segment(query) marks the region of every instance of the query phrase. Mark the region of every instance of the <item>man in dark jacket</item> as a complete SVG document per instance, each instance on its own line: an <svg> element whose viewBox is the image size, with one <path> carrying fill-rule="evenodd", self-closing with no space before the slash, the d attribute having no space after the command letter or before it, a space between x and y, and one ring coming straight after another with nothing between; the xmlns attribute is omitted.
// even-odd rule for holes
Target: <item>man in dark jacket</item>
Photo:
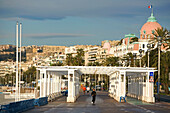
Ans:
<svg viewBox="0 0 170 113"><path fill-rule="evenodd" d="M95 89L94 88L91 94L92 98L92 103L94 104L95 103L96 93Z"/></svg>

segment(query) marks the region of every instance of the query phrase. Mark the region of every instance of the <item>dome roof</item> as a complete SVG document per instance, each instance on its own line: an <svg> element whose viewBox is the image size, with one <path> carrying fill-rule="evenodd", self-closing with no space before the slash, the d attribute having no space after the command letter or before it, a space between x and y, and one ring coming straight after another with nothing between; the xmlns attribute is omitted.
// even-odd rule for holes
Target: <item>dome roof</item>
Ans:
<svg viewBox="0 0 170 113"><path fill-rule="evenodd" d="M103 46L103 49L110 49L111 45L110 47L110 44L108 40L106 40Z"/></svg>
<svg viewBox="0 0 170 113"><path fill-rule="evenodd" d="M161 28L161 26L157 21L155 17L154 17L152 12L150 17L149 17L147 22L143 25L141 29L140 34L152 34L155 30L156 29Z"/></svg>
<svg viewBox="0 0 170 113"><path fill-rule="evenodd" d="M161 28L161 25L159 23L155 22L148 22L146 23L145 23L141 29L141 34L152 34L155 30L156 29Z"/></svg>

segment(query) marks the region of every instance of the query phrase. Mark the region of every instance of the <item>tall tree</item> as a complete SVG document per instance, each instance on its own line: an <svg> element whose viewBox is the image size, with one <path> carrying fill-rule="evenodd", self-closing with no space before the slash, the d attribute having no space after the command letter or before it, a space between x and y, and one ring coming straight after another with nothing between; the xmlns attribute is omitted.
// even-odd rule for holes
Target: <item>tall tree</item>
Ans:
<svg viewBox="0 0 170 113"><path fill-rule="evenodd" d="M80 66L84 66L84 62L85 64L84 59L84 53L83 49L79 49L78 48L76 57L77 65Z"/></svg>
<svg viewBox="0 0 170 113"><path fill-rule="evenodd" d="M106 59L104 63L105 66L119 66L118 60L119 62L119 57L110 57Z"/></svg>
<svg viewBox="0 0 170 113"><path fill-rule="evenodd" d="M59 61L56 63L50 64L50 66L61 66L65 65L61 62Z"/></svg>
<svg viewBox="0 0 170 113"><path fill-rule="evenodd" d="M132 39L131 37L130 44L134 42L138 42L138 37L133 37Z"/></svg>
<svg viewBox="0 0 170 113"><path fill-rule="evenodd" d="M67 54L66 57L66 65L71 66L73 65L73 58L72 54Z"/></svg>
<svg viewBox="0 0 170 113"><path fill-rule="evenodd" d="M167 37L170 32L170 31L169 31L165 28L161 27L163 28L160 28L156 29L154 33L153 32L154 38L150 40L150 44L151 42L154 46L155 45L158 43L158 38L156 37L161 37L161 42L165 48L166 46L168 50L169 48L170 50L170 38L168 37Z"/></svg>
<svg viewBox="0 0 170 113"><path fill-rule="evenodd" d="M35 81L36 77L36 67L32 66L34 67L31 67L26 71L23 73L24 79L25 82L30 83L33 81Z"/></svg>

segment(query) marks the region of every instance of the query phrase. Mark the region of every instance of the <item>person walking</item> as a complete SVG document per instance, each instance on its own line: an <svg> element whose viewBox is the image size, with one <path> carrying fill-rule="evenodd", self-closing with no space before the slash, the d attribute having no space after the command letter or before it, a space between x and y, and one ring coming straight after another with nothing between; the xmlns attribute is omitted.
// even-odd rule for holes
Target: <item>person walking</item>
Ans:
<svg viewBox="0 0 170 113"><path fill-rule="evenodd" d="M83 90L85 96L86 87L83 87Z"/></svg>
<svg viewBox="0 0 170 113"><path fill-rule="evenodd" d="M91 94L92 98L92 104L96 103L95 102L96 96L96 92L94 88Z"/></svg>
<svg viewBox="0 0 170 113"><path fill-rule="evenodd" d="M87 87L87 94L89 94L90 88L91 87Z"/></svg>

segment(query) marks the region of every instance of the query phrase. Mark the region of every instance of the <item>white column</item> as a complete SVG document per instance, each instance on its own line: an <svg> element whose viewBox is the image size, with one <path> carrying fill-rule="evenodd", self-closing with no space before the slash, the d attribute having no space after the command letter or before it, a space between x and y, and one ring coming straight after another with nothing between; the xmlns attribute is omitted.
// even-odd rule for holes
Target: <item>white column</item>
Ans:
<svg viewBox="0 0 170 113"><path fill-rule="evenodd" d="M60 76L58 74L56 77L56 92L59 92L60 90Z"/></svg>
<svg viewBox="0 0 170 113"><path fill-rule="evenodd" d="M41 69L40 71L40 97L43 97L43 83L42 85L43 79L43 74Z"/></svg>
<svg viewBox="0 0 170 113"><path fill-rule="evenodd" d="M22 24L20 22L20 58L19 71L19 101L20 99L20 91L21 85L20 87L21 75L21 34L22 28Z"/></svg>
<svg viewBox="0 0 170 113"><path fill-rule="evenodd" d="M53 72L52 77L52 93L54 93L55 87L54 88L55 81L55 77Z"/></svg>
<svg viewBox="0 0 170 113"><path fill-rule="evenodd" d="M75 72L73 72L73 76L72 89L72 94L74 98L75 95Z"/></svg>
<svg viewBox="0 0 170 113"><path fill-rule="evenodd" d="M16 30L16 92L14 93L16 93L15 97L15 101L18 101L18 23L17 21Z"/></svg>
<svg viewBox="0 0 170 113"><path fill-rule="evenodd" d="M46 69L44 72L44 92L43 96L46 97L47 95L47 78Z"/></svg>
<svg viewBox="0 0 170 113"><path fill-rule="evenodd" d="M52 77L50 77L50 82L51 80L50 84L51 86L50 90L50 94L52 94L53 93L53 76L51 75L49 76L52 76Z"/></svg>
<svg viewBox="0 0 170 113"><path fill-rule="evenodd" d="M48 73L48 86L47 95L51 94L50 93L50 73Z"/></svg>
<svg viewBox="0 0 170 113"><path fill-rule="evenodd" d="M74 75L75 77L74 72L76 70L72 69L69 69L68 72L68 93L67 102L75 102L76 101L75 90L74 80L75 81Z"/></svg>
<svg viewBox="0 0 170 113"><path fill-rule="evenodd" d="M70 73L68 69L68 98L70 95Z"/></svg>
<svg viewBox="0 0 170 113"><path fill-rule="evenodd" d="M124 98L126 94L126 72L124 72Z"/></svg>
<svg viewBox="0 0 170 113"><path fill-rule="evenodd" d="M54 93L58 92L57 91L57 75L54 75Z"/></svg>
<svg viewBox="0 0 170 113"><path fill-rule="evenodd" d="M60 74L59 78L60 82L59 83L59 92L61 92L61 80L62 78Z"/></svg>
<svg viewBox="0 0 170 113"><path fill-rule="evenodd" d="M121 73L117 76L119 76L118 82L119 80L119 86L117 90L119 91L119 94L116 96L120 97L121 95Z"/></svg>

